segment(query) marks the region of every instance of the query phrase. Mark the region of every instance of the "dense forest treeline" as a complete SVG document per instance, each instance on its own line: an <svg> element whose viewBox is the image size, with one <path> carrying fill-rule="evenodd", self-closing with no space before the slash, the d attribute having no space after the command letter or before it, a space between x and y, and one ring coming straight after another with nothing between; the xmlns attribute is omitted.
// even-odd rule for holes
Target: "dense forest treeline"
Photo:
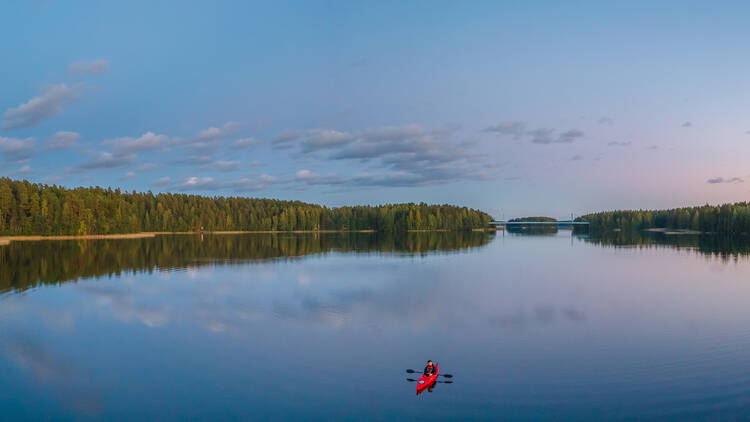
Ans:
<svg viewBox="0 0 750 422"><path fill-rule="evenodd" d="M555 218L542 216L534 216L532 217L525 217L513 218L507 221L511 222L554 222L558 221Z"/></svg>
<svg viewBox="0 0 750 422"><path fill-rule="evenodd" d="M589 221L589 231L598 232L618 229L625 231L633 231L657 228L680 230L692 230L707 233L727 235L750 234L750 203L746 202L713 206L709 205L663 210L647 210L615 211L602 212L585 215L576 219L578 221ZM586 228L576 227L577 231Z"/></svg>
<svg viewBox="0 0 750 422"><path fill-rule="evenodd" d="M332 252L359 253L390 253L416 255L435 253L450 253L486 245L495 237L495 232L466 231L431 232L389 233L329 233L233 235L164 235L148 238L133 239L15 241L0 248L0 292L21 291L41 285L59 284L83 278L113 276L130 273L161 271L223 264L244 264L296 258Z"/></svg>
<svg viewBox="0 0 750 422"><path fill-rule="evenodd" d="M202 228L209 231L228 230L374 230L384 232L415 230L464 230L487 227L493 217L478 210L448 205L406 204L390 204L378 206L351 206L334 208L294 201L237 197L207 197L187 194L122 192L118 189L95 187L69 189L54 185L37 184L0 177L0 235L74 235L146 232L173 232L196 231Z"/></svg>

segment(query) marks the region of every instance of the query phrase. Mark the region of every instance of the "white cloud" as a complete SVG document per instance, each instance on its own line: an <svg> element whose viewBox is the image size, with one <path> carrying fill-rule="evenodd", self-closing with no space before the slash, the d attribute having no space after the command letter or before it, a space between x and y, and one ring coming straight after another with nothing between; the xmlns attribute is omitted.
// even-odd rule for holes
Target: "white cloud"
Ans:
<svg viewBox="0 0 750 422"><path fill-rule="evenodd" d="M303 144L303 149L307 151L313 151L321 149L338 147L350 143L356 139L354 135L344 132L334 130L320 129L315 129L308 131L307 138Z"/></svg>
<svg viewBox="0 0 750 422"><path fill-rule="evenodd" d="M240 123L229 121L221 127L210 127L206 129L199 132L195 137L195 141L202 142L214 141L225 138L232 135L238 127Z"/></svg>
<svg viewBox="0 0 750 422"><path fill-rule="evenodd" d="M525 124L520 121L507 121L497 124L499 125L490 126L484 129L483 132L492 133L497 133L501 135L510 135L517 139L524 135L525 129Z"/></svg>
<svg viewBox="0 0 750 422"><path fill-rule="evenodd" d="M554 130L549 128L539 128L529 131L527 134L531 136L531 142L538 144L550 144L554 142L552 135L554 132Z"/></svg>
<svg viewBox="0 0 750 422"><path fill-rule="evenodd" d="M245 192L256 191L265 189L274 184L283 182L278 180L276 177L266 174L262 174L254 177L245 177L237 179L217 179L210 177L203 177L193 176L188 178L174 186L175 189L183 191L209 191L229 189L239 192Z"/></svg>
<svg viewBox="0 0 750 422"><path fill-rule="evenodd" d="M291 146L293 141L298 139L302 136L301 132L294 130L290 130L288 129L283 131L273 138L271 142L274 148L287 148Z"/></svg>
<svg viewBox="0 0 750 422"><path fill-rule="evenodd" d="M707 180L707 183L712 184L719 184L726 183L730 184L737 183L742 183L745 181L741 178L737 177L733 177L725 179L726 178L720 177L715 177L717 178L712 178Z"/></svg>
<svg viewBox="0 0 750 422"><path fill-rule="evenodd" d="M33 169L28 165L24 165L17 171L20 173L26 174L33 173Z"/></svg>
<svg viewBox="0 0 750 422"><path fill-rule="evenodd" d="M57 84L45 88L41 95L33 98L15 108L11 108L6 111L3 116L3 129L13 129L33 126L45 119L62 113L65 106L76 100L80 97L80 90L79 86L70 87L65 84Z"/></svg>
<svg viewBox="0 0 750 422"><path fill-rule="evenodd" d="M114 152L118 154L126 154L140 151L162 149L168 146L170 142L169 137L165 135L158 135L148 131L138 138L126 137L119 138L104 141L105 144L112 144Z"/></svg>
<svg viewBox="0 0 750 422"><path fill-rule="evenodd" d="M301 180L311 179L315 177L313 173L308 170L304 169L296 172L296 179Z"/></svg>
<svg viewBox="0 0 750 422"><path fill-rule="evenodd" d="M576 140L585 136L584 132L580 130L576 129L572 129L560 134L557 140L558 143L570 143Z"/></svg>
<svg viewBox="0 0 750 422"><path fill-rule="evenodd" d="M68 66L68 71L74 73L85 73L89 74L98 75L103 73L107 71L109 67L109 62L103 59L99 59L90 62L86 62L80 61L72 63Z"/></svg>
<svg viewBox="0 0 750 422"><path fill-rule="evenodd" d="M137 170L142 171L151 171L157 169L159 166L155 163L143 163L137 167Z"/></svg>
<svg viewBox="0 0 750 422"><path fill-rule="evenodd" d="M49 150L58 150L67 149L75 146L80 139L80 135L75 132L59 131L47 142L46 149Z"/></svg>
<svg viewBox="0 0 750 422"><path fill-rule="evenodd" d="M259 144L261 142L255 138L249 137L248 138L244 138L236 140L232 145L236 148L251 148Z"/></svg>
<svg viewBox="0 0 750 422"><path fill-rule="evenodd" d="M13 160L27 159L34 153L35 139L30 137L25 139L21 139L4 137L0 137L0 150L6 158Z"/></svg>
<svg viewBox="0 0 750 422"><path fill-rule="evenodd" d="M200 166L200 168L204 170L219 171L228 172L238 170L240 164L238 161L220 160L216 160L207 163Z"/></svg>
<svg viewBox="0 0 750 422"><path fill-rule="evenodd" d="M295 141L301 140L302 150L305 152L313 152L318 150L335 148L349 144L356 140L357 136L353 134L330 129L321 129L311 129L303 131L296 131L286 130L277 135L272 141L273 146L278 149L291 147Z"/></svg>
<svg viewBox="0 0 750 422"><path fill-rule="evenodd" d="M158 179L152 183L152 186L157 187L163 187L169 185L171 181L171 178L167 176Z"/></svg>
<svg viewBox="0 0 750 422"><path fill-rule="evenodd" d="M525 122L518 121L505 121L493 126L490 126L481 131L487 133L495 133L505 136L511 136L515 139L520 139L528 137L532 143L547 145L555 143L571 143L576 140L585 136L584 132L578 129L571 129L562 133L555 137L555 129L543 127L527 131ZM609 124L610 120L603 118L598 121L603 124Z"/></svg>
<svg viewBox="0 0 750 422"><path fill-rule="evenodd" d="M257 191L266 189L272 185L278 183L279 181L276 177L266 174L262 174L256 177L241 178L231 183L231 187L236 191L240 192Z"/></svg>
<svg viewBox="0 0 750 422"><path fill-rule="evenodd" d="M126 172L122 177L123 180L134 178L137 175L132 171L128 171L130 172Z"/></svg>
<svg viewBox="0 0 750 422"><path fill-rule="evenodd" d="M185 190L192 190L215 189L219 187L215 178L209 177L198 177L194 176L188 178L184 181L176 186L178 189Z"/></svg>
<svg viewBox="0 0 750 422"><path fill-rule="evenodd" d="M290 130L286 130L278 134L271 142L274 148L279 149L289 148L294 146L295 141L301 140L302 151L307 152L312 152L324 149L335 148L349 144L353 142L357 139L356 135L349 133L331 129L309 129L304 131Z"/></svg>
<svg viewBox="0 0 750 422"><path fill-rule="evenodd" d="M462 180L487 180L495 170L485 167L486 157L466 147L464 143L451 141L456 129L452 127L427 130L415 124L403 126L389 126L374 128L352 134L331 130L314 129L301 132L299 145L301 152L315 152L332 151L327 158L331 160L357 160L361 163L367 163L367 172L356 175L338 176L334 175L318 176L307 170L300 170L293 179L304 185L357 186L420 186Z"/></svg>
<svg viewBox="0 0 750 422"><path fill-rule="evenodd" d="M620 142L616 141L612 141L607 143L607 145L611 147L617 146L622 147L631 145L633 143L630 141L622 141Z"/></svg>
<svg viewBox="0 0 750 422"><path fill-rule="evenodd" d="M79 165L72 167L68 172L81 172L102 169L109 169L120 168L131 164L137 156L133 153L121 155L108 152L101 152L89 160Z"/></svg>
<svg viewBox="0 0 750 422"><path fill-rule="evenodd" d="M571 143L578 139L582 138L586 135L584 132L578 129L571 129L560 134L556 137L554 137L555 130L550 128L539 128L527 132L526 135L530 136L532 143L547 145L555 143Z"/></svg>

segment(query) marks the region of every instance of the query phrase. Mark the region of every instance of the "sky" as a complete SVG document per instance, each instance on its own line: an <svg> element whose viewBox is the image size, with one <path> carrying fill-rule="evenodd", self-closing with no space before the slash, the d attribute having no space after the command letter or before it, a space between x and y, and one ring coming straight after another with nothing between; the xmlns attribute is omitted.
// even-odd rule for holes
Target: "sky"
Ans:
<svg viewBox="0 0 750 422"><path fill-rule="evenodd" d="M532 215L566 216L611 209L663 208L741 201L750 199L750 56L747 52L749 4L745 2L630 2L272 1L140 1L116 2L41 0L9 0L0 6L0 177L67 186L99 186L142 191L295 199L332 206L405 202L449 203L483 209L498 219Z"/></svg>

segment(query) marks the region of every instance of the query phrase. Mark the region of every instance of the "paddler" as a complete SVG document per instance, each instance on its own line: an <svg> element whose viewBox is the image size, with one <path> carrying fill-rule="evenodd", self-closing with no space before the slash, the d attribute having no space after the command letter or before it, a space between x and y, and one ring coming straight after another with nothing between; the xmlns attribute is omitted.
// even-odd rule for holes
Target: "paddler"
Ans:
<svg viewBox="0 0 750 422"><path fill-rule="evenodd" d="M436 368L431 360L427 360L427 365L424 370L424 375L426 376L430 376L435 375L436 371Z"/></svg>

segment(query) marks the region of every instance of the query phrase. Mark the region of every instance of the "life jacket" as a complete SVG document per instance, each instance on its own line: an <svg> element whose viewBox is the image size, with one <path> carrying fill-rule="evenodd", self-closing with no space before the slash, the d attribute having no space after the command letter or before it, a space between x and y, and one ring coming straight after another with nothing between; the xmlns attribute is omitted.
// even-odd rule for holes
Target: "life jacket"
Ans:
<svg viewBox="0 0 750 422"><path fill-rule="evenodd" d="M436 372L436 367L434 364L431 366L426 366L423 372L425 376L427 376L434 375Z"/></svg>

